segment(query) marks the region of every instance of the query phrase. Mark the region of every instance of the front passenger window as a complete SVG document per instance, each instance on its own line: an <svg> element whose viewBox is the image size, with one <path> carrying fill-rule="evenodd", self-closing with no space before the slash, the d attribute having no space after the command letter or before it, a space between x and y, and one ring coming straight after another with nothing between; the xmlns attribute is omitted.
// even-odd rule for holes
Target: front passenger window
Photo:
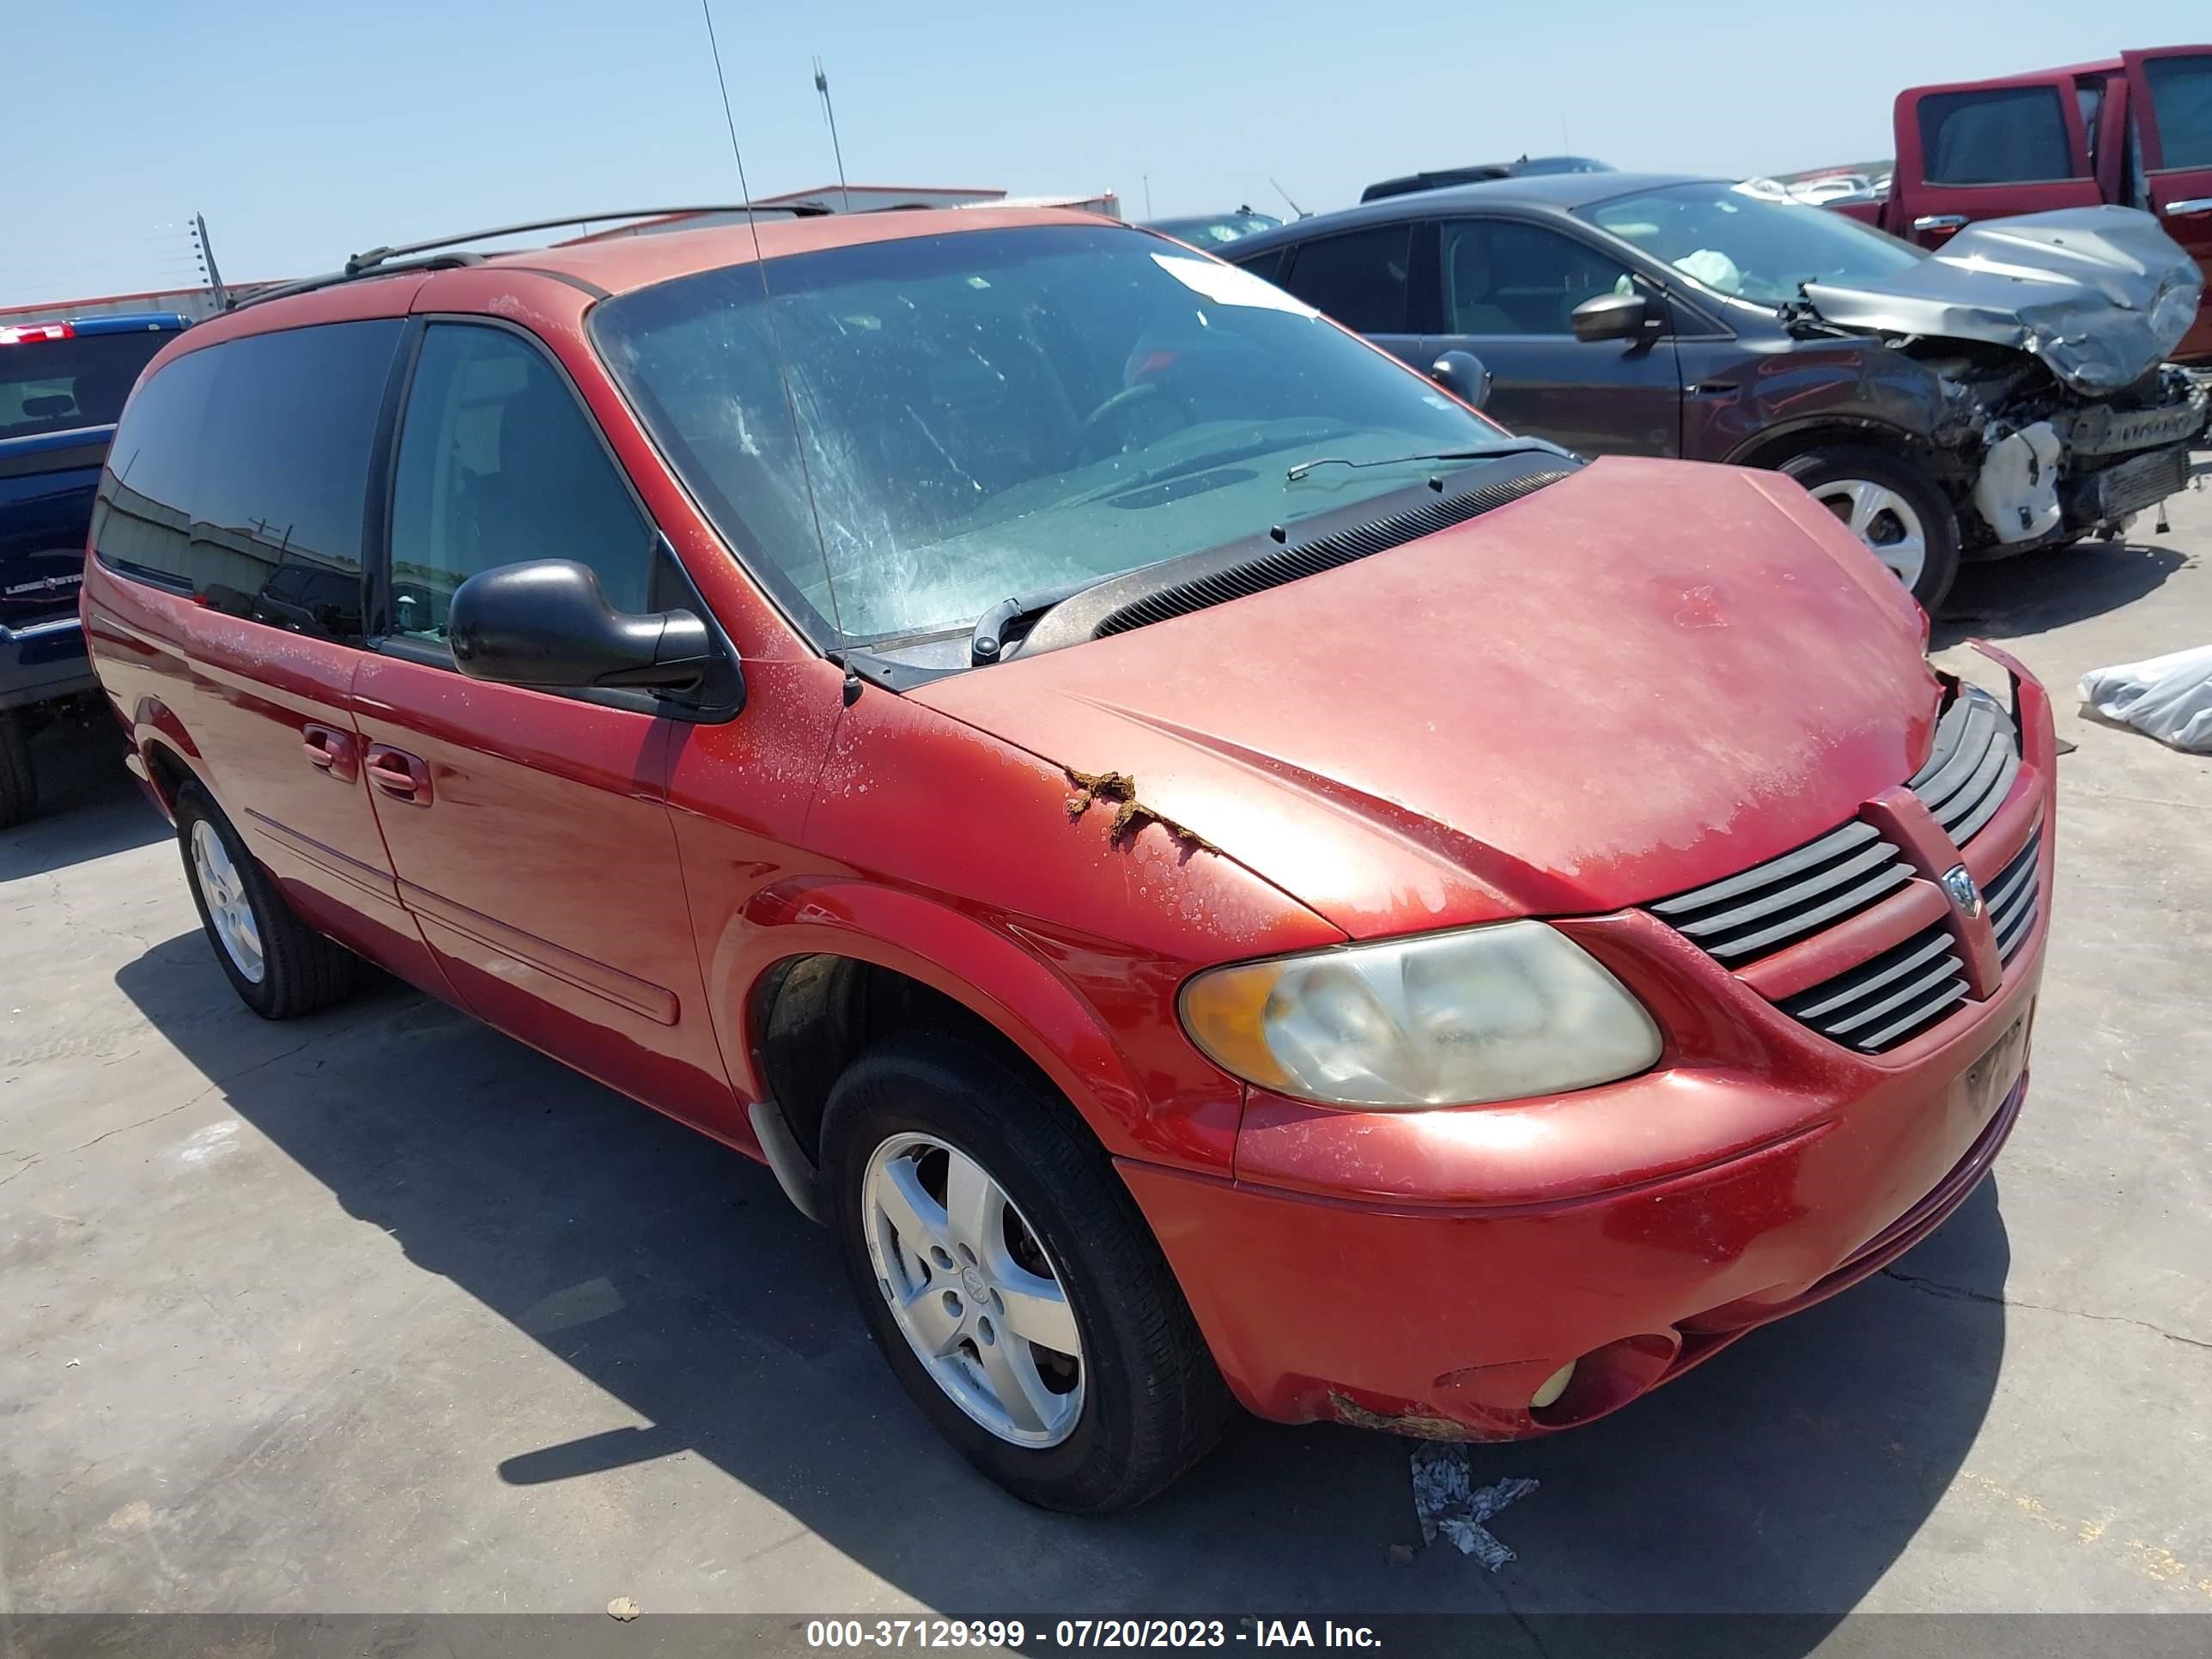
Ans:
<svg viewBox="0 0 2212 1659"><path fill-rule="evenodd" d="M647 611L653 560L653 536L573 392L539 349L501 330L465 325L432 325L425 334L410 391L397 465L391 529L391 629L397 635L444 645L451 594L470 576L496 566L537 559L569 559L593 568L607 601L617 611Z"/></svg>
<svg viewBox="0 0 2212 1659"><path fill-rule="evenodd" d="M1630 275L1621 264L1573 238L1540 227L1502 220L1449 221L1443 226L1442 251L1446 333L1474 336L1571 336L1573 309L1592 297L1626 290Z"/></svg>

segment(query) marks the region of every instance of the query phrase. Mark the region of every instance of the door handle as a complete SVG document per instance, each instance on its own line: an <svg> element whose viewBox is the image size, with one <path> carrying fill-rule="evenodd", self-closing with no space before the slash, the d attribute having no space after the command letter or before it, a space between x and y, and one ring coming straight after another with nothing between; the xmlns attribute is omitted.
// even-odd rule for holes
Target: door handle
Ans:
<svg viewBox="0 0 2212 1659"><path fill-rule="evenodd" d="M358 774L358 742L356 735L318 722L307 722L302 727L302 749L307 762L341 782L351 783Z"/></svg>
<svg viewBox="0 0 2212 1659"><path fill-rule="evenodd" d="M2212 197L2172 201L2164 205L2163 211L2167 216L2180 216L2212 211Z"/></svg>
<svg viewBox="0 0 2212 1659"><path fill-rule="evenodd" d="M382 792L394 799L419 806L428 806L433 799L432 781L428 767L420 757L381 743L373 743L368 750L366 769L370 781Z"/></svg>

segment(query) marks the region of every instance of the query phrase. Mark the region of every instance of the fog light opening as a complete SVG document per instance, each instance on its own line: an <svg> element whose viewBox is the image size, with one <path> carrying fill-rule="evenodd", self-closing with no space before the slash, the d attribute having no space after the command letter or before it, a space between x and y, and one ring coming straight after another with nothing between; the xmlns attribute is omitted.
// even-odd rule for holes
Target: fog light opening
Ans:
<svg viewBox="0 0 2212 1659"><path fill-rule="evenodd" d="M1537 1389L1529 1399L1530 1411L1540 1410L1555 1403L1565 1392L1575 1372L1577 1362L1571 1360L1547 1377Z"/></svg>
<svg viewBox="0 0 2212 1659"><path fill-rule="evenodd" d="M1545 1382L1528 1408L1528 1419L1543 1428L1559 1429L1586 1422L1619 1407L1657 1384L1673 1365L1680 1347L1680 1335L1672 1330L1618 1340L1581 1355L1573 1364Z"/></svg>

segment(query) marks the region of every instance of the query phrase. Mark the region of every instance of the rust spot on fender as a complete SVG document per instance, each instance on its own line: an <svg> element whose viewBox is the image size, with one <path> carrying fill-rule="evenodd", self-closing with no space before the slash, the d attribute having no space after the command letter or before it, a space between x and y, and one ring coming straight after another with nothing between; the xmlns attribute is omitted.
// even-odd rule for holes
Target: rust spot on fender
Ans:
<svg viewBox="0 0 2212 1659"><path fill-rule="evenodd" d="M1220 849L1201 836L1146 805L1138 798L1136 781L1131 775L1113 771L1091 775L1069 767L1062 769L1077 790L1065 802L1070 821L1079 821L1093 804L1105 803L1115 805L1109 832L1109 843L1123 843L1149 823L1158 824L1172 836L1196 848L1218 854Z"/></svg>
<svg viewBox="0 0 2212 1659"><path fill-rule="evenodd" d="M1461 1442L1475 1438L1468 1426L1444 1417L1419 1413L1395 1414L1376 1412L1361 1406L1333 1389L1326 1395L1332 1413L1339 1421L1351 1426L1426 1440Z"/></svg>

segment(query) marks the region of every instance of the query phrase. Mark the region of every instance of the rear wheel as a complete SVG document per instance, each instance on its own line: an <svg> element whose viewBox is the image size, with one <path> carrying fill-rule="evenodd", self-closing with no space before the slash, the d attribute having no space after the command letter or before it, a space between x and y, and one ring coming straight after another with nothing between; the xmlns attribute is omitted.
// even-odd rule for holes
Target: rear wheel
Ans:
<svg viewBox="0 0 2212 1659"><path fill-rule="evenodd" d="M27 732L18 711L0 710L0 829L13 827L32 817L37 808L37 787L29 750Z"/></svg>
<svg viewBox="0 0 2212 1659"><path fill-rule="evenodd" d="M1925 611L1934 615L1955 580L1960 561L1960 538L1956 516L1942 490L1917 467L1884 451L1865 447L1841 446L1815 450L1785 461L1778 470L1797 480L1818 502L1829 509L1904 585Z"/></svg>
<svg viewBox="0 0 2212 1659"><path fill-rule="evenodd" d="M981 1044L939 1034L909 1032L882 1040L848 1068L832 1091L823 1123L823 1174L830 1223L874 1340L922 1412L983 1473L1027 1502L1070 1512L1102 1513L1134 1505L1170 1484L1212 1446L1229 1413L1229 1397L1163 1256L1109 1162L1043 1083Z"/></svg>
<svg viewBox="0 0 2212 1659"><path fill-rule="evenodd" d="M198 785L190 783L178 793L175 817L189 886L220 964L242 1001L263 1018L284 1019L313 1012L343 998L355 985L360 959L310 927L296 915L222 814Z"/></svg>

